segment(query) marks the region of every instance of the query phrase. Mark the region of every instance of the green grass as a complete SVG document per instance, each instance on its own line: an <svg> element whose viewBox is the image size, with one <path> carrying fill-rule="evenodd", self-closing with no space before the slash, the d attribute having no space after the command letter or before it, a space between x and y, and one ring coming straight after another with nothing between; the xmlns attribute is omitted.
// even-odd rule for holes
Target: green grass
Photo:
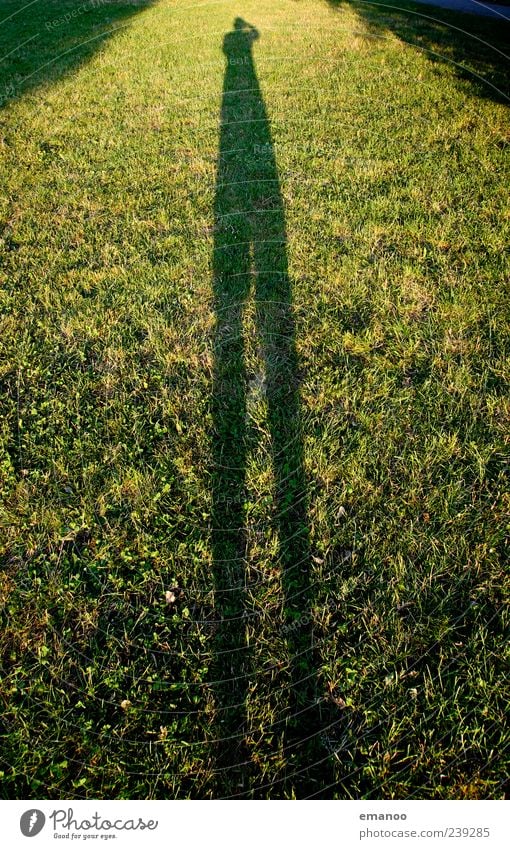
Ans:
<svg viewBox="0 0 510 849"><path fill-rule="evenodd" d="M1 633L2 794L20 798L324 797L345 798L503 798L509 763L505 711L508 693L508 431L509 127L506 91L508 25L404 3L401 11L366 3L247 0L241 3L105 2L93 8L76 0L37 2L23 12L21 0L2 3L0 86L1 360ZM236 15L258 28L256 41L231 35ZM74 11L67 23L45 26Z"/></svg>

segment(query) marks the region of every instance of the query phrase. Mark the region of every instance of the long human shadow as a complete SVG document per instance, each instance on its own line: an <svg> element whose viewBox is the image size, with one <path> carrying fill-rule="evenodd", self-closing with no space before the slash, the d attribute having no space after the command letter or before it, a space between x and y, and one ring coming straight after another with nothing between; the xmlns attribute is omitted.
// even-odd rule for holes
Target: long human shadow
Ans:
<svg viewBox="0 0 510 849"><path fill-rule="evenodd" d="M326 0L329 6L338 10L350 6L359 17L372 37L386 37L391 33L410 46L422 51L433 64L446 64L467 84L481 97L508 104L510 97L509 81L510 77L510 20L489 18L467 14L463 14L436 6L383 0ZM507 13L510 19L510 5Z"/></svg>
<svg viewBox="0 0 510 849"><path fill-rule="evenodd" d="M257 698L256 673L247 639L247 627L257 640L260 623L250 614L246 587L248 583L246 515L244 511L246 466L248 456L247 395L254 384L265 399L266 428L269 433L273 481L273 519L279 542L279 561L288 668L288 690L284 737L289 762L297 775L290 783L304 794L310 785L313 762L320 761L310 740L317 744L316 675L313 659L309 610L310 598L310 551L299 398L299 379L287 254L284 208L269 120L257 77L252 47L259 34L253 26L238 18L222 43L226 59L223 93L215 207L213 278L216 326L214 343L212 540L217 621L215 674L218 717L217 734L222 740L218 765L226 771L224 785L235 783L237 788L253 787L245 736L249 731L246 712L248 692L251 684ZM248 374L243 318L251 295L260 365L259 375ZM298 748L305 770L293 766ZM308 744L308 755L303 759L303 752Z"/></svg>
<svg viewBox="0 0 510 849"><path fill-rule="evenodd" d="M35 0L7 0L1 5L0 16L0 107L17 97L49 81L53 82L75 70L91 58L116 31L126 25L128 20L154 4L158 0L142 0L137 4L124 0L113 3L102 0Z"/></svg>

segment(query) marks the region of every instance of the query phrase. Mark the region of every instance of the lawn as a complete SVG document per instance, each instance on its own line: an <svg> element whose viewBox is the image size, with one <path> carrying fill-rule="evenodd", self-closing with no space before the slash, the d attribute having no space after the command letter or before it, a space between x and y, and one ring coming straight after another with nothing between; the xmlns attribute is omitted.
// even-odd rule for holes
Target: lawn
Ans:
<svg viewBox="0 0 510 849"><path fill-rule="evenodd" d="M508 579L506 541L510 527L508 480L509 202L508 25L405 2L397 6L321 0L252 0L215 2L110 0L3 0L0 26L0 428L1 780L5 798L503 798L508 787Z"/></svg>

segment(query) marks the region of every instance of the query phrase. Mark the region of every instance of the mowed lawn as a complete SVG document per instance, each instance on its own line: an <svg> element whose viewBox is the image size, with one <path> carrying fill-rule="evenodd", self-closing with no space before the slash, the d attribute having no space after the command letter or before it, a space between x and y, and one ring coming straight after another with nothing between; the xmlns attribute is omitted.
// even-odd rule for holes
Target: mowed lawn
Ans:
<svg viewBox="0 0 510 849"><path fill-rule="evenodd" d="M508 491L509 193L509 25L405 3L395 6L320 0L239 0L235 2L34 0L3 0L0 25L1 421L1 793L6 798L503 798L509 763L505 713L508 701Z"/></svg>

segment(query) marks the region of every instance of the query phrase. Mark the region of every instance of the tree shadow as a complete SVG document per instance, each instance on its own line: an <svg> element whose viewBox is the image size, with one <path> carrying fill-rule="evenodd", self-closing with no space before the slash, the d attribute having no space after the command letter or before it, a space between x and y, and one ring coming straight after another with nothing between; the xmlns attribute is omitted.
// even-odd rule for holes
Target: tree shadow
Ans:
<svg viewBox="0 0 510 849"><path fill-rule="evenodd" d="M508 104L510 98L510 92L508 84L510 65L510 22L503 19L491 19L468 14L461 14L444 8L404 2L396 4L361 0L326 0L329 6L338 10L347 5L351 6L367 28L367 34L377 38L392 33L404 43L423 51L432 63L446 64L481 97Z"/></svg>
<svg viewBox="0 0 510 849"><path fill-rule="evenodd" d="M222 43L226 59L222 104L215 209L213 276L215 315L213 401L212 541L217 622L214 671L217 717L216 737L220 740L217 762L222 770L228 770L230 785L242 790L257 786L248 746L249 724L247 701L249 694L258 694L254 655L246 629L252 630L252 647L260 637L261 618L249 610L250 580L248 562L248 538L251 527L245 511L247 464L254 437L250 423L250 396L255 390L263 404L272 473L272 522L278 538L278 571L281 589L286 672L286 716L277 722L282 724L287 775L281 779L284 790L272 788L272 794L293 792L302 796L317 790L318 780L328 786L324 753L318 754L317 680L309 612L310 600L310 549L299 396L299 375L287 254L284 208L269 120L257 78L252 47L259 34L253 26L238 18ZM246 313L252 308L259 365L249 367ZM309 766L291 778L295 751L299 750L299 763Z"/></svg>
<svg viewBox="0 0 510 849"><path fill-rule="evenodd" d="M16 97L48 81L53 82L71 72L89 60L116 31L127 25L128 20L154 4L157 0L141 0L135 4L132 0L117 0L113 3L106 0L84 0L80 4L73 0L34 0L28 3L24 0L7 0L2 6L0 14L0 107Z"/></svg>

